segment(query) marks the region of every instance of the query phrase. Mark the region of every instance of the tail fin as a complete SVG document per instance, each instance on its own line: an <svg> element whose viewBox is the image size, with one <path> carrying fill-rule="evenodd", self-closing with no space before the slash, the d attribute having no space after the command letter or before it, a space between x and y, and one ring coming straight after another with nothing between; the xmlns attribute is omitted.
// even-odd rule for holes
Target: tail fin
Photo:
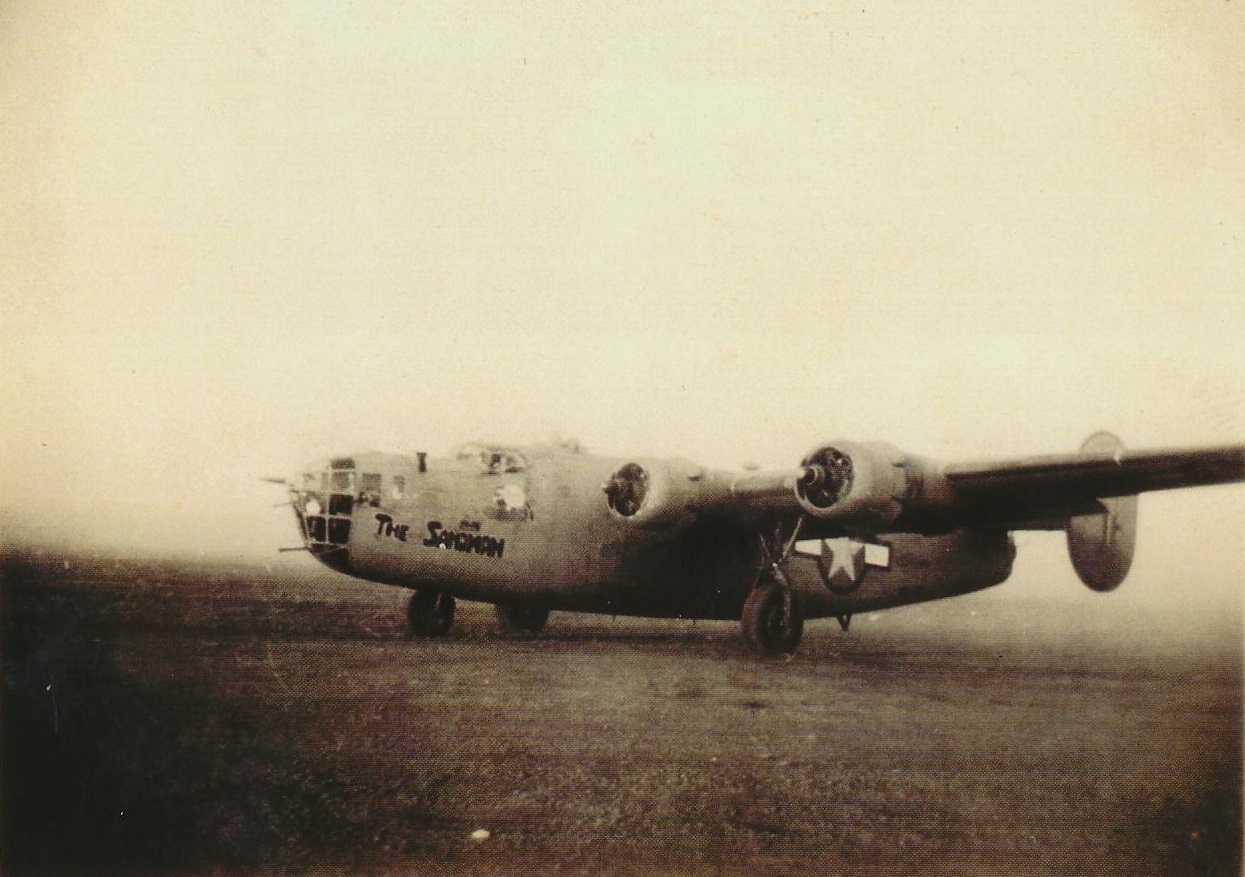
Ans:
<svg viewBox="0 0 1245 877"><path fill-rule="evenodd" d="M1127 496L1099 499L1103 512L1069 518L1066 531L1069 552L1073 566L1082 582L1093 591L1104 592L1112 591L1120 585L1129 571L1135 553L1138 496ZM1123 451L1124 445L1118 438L1108 432L1099 432L1089 437L1081 446L1082 451L1105 452Z"/></svg>

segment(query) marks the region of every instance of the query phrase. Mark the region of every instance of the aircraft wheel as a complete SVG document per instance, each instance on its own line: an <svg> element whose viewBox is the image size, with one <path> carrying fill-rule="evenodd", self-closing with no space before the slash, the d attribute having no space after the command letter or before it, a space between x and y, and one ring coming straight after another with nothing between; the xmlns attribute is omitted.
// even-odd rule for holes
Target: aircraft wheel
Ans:
<svg viewBox="0 0 1245 877"><path fill-rule="evenodd" d="M423 637L441 636L448 632L453 623L455 607L454 597L446 592L432 589L417 589L412 596L408 606L409 635Z"/></svg>
<svg viewBox="0 0 1245 877"><path fill-rule="evenodd" d="M498 621L503 632L513 634L535 634L541 631L547 620L550 613L548 609L536 606L497 604L495 610Z"/></svg>
<svg viewBox="0 0 1245 877"><path fill-rule="evenodd" d="M795 654L801 639L803 628L803 616L797 599L788 589L774 585L762 585L753 589L745 604L742 616L743 632L749 644L759 656L771 658L788 658Z"/></svg>

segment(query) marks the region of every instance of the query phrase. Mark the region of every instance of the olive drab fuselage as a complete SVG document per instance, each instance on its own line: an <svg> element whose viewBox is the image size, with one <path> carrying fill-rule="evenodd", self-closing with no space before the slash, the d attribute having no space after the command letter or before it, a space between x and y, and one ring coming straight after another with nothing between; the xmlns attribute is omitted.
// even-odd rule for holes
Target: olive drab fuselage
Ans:
<svg viewBox="0 0 1245 877"><path fill-rule="evenodd" d="M651 617L739 619L746 599L777 549L773 516L759 518L746 506L726 501L737 474L707 470L683 459L640 462L663 478L652 518L620 516L607 499L611 477L629 462L557 446L518 449L472 444L448 459L366 452L327 460L306 468L287 482L305 545L312 554L331 568L363 579L415 589L433 588L459 598L509 605ZM957 528L932 535L893 532L878 537L798 530L793 516L776 540L784 543L780 568L784 583L798 597L805 618L834 617L970 592L1003 582L1009 575L1015 552L1006 528Z"/></svg>

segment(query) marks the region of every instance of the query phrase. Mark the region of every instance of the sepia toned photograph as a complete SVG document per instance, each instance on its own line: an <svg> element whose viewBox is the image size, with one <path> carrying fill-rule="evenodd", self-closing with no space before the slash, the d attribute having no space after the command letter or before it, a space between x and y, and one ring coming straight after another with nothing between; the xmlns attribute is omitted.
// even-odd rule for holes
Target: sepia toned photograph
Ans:
<svg viewBox="0 0 1245 877"><path fill-rule="evenodd" d="M1245 629L1245 9L1224 0L1113 7L1053 0L926 7L887 3L80 2L0 5L0 866L6 875L1240 875L1242 868L1242 699Z"/></svg>

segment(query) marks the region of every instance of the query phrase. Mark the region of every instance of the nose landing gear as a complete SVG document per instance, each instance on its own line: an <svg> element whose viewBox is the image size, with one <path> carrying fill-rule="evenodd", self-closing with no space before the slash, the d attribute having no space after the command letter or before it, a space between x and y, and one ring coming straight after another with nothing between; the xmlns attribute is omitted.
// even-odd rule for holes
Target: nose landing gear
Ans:
<svg viewBox="0 0 1245 877"><path fill-rule="evenodd" d="M445 635L453 625L455 607L454 598L449 593L429 588L421 588L414 592L408 605L408 636L432 637Z"/></svg>

